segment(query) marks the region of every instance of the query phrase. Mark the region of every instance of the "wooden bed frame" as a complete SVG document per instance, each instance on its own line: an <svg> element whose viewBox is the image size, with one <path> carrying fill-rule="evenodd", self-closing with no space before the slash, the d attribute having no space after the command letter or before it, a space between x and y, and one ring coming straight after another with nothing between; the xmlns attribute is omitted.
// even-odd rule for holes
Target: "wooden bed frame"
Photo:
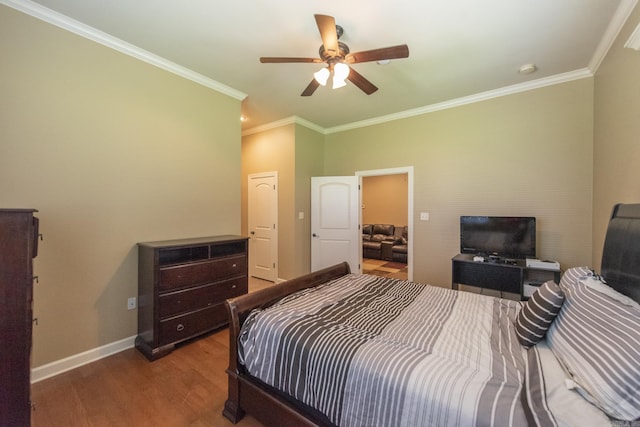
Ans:
<svg viewBox="0 0 640 427"><path fill-rule="evenodd" d="M301 407L295 405L245 373L243 368L238 362L238 338L242 324L252 309L269 306L285 296L300 290L319 285L333 279L350 273L350 268L347 262L314 272L243 296L228 300L226 304L229 316L229 346L230 354L229 367L226 371L228 375L228 399L225 403L223 415L235 424L244 416L246 411L266 425L307 426L322 426L331 424Z"/></svg>
<svg viewBox="0 0 640 427"><path fill-rule="evenodd" d="M229 342L230 358L228 372L228 399L225 403L223 415L236 424L247 412L266 425L307 426L331 426L330 422L319 414L292 401L247 374L238 361L238 339L242 324L253 309L268 306L285 296L302 289L309 288L350 273L347 262L287 281L259 291L229 300L226 303L229 316ZM640 303L640 204L619 205L614 207L609 224L605 241L601 269L602 275L610 286Z"/></svg>

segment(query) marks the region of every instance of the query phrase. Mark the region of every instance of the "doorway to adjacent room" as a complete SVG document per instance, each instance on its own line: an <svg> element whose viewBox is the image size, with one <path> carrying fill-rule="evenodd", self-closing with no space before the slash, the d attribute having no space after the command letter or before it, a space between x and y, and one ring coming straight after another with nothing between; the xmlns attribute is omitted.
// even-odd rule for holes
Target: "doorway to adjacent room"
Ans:
<svg viewBox="0 0 640 427"><path fill-rule="evenodd" d="M360 224L393 224L395 237L402 237L404 228L404 242L395 242L401 245L405 243L406 256L402 256L402 248L398 247L398 252L394 252L393 255L385 254L375 258L364 253L361 264L363 273L372 274L409 280L413 280L413 214L413 167L395 168L355 172L361 182L361 211Z"/></svg>

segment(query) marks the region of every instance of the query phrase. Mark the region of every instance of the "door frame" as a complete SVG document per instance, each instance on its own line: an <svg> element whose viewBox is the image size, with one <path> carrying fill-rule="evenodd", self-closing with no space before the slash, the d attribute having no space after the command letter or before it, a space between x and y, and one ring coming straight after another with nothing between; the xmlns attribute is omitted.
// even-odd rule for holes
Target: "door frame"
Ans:
<svg viewBox="0 0 640 427"><path fill-rule="evenodd" d="M407 174L407 197L408 201L407 212L408 239L407 254L408 280L413 281L414 264L413 260L414 234L414 167L412 166L382 169L359 171L355 173L358 178L360 188L359 195L359 206L362 207L362 177L372 176ZM360 207L359 212L359 223L362 227L362 210ZM362 266L362 251L360 248L360 263Z"/></svg>

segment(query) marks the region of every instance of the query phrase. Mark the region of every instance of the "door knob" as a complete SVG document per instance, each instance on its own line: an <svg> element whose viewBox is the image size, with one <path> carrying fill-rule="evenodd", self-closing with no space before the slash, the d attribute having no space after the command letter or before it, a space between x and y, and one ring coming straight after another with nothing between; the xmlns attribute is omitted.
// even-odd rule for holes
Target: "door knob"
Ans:
<svg viewBox="0 0 640 427"><path fill-rule="evenodd" d="M319 235L318 235L314 233L313 232L312 237L319 237Z"/></svg>

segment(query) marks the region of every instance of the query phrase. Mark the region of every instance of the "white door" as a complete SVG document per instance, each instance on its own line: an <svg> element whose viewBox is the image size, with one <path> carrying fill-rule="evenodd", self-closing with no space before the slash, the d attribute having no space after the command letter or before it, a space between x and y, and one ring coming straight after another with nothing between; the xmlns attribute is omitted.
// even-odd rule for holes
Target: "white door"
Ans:
<svg viewBox="0 0 640 427"><path fill-rule="evenodd" d="M360 262L361 240L359 226L359 198L358 177L354 176L346 177L312 177L311 202L311 230L312 234L311 243L311 270L315 271L345 261L349 263L352 272L356 273L360 272Z"/></svg>
<svg viewBox="0 0 640 427"><path fill-rule="evenodd" d="M277 186L277 172L251 174L248 178L248 230L250 235L249 246L249 274L254 277L275 282L277 277L277 232L277 203L278 199Z"/></svg>

